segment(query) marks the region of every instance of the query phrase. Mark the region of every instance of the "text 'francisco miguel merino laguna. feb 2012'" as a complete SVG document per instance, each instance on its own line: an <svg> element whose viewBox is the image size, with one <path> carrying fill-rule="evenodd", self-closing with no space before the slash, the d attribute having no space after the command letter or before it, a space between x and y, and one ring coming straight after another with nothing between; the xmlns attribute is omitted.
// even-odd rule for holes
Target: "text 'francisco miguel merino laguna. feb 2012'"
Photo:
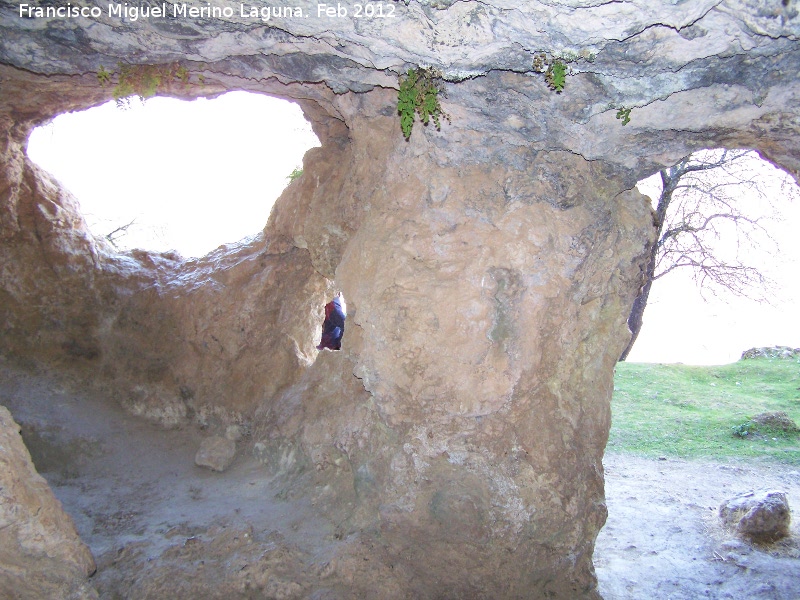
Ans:
<svg viewBox="0 0 800 600"><path fill-rule="evenodd" d="M266 23L272 19L303 18L315 17L320 18L343 18L351 16L355 18L391 18L395 16L395 7L393 3L373 2L345 6L340 3L333 4L319 3L311 10L298 6L253 6L239 2L237 9L232 6L198 6L187 3L164 3L153 5L136 5L125 3L110 3L105 12L105 16L135 22L141 19L194 19L199 18L214 19L257 19ZM95 6L80 6L71 4L40 6L21 2L19 6L19 18L71 19L84 18L100 19L104 16L103 8Z"/></svg>

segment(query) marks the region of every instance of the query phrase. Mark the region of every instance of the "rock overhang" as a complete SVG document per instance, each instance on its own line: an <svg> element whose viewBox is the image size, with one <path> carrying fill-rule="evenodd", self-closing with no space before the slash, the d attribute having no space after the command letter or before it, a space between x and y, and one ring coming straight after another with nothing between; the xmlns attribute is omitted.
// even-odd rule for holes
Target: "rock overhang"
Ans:
<svg viewBox="0 0 800 600"><path fill-rule="evenodd" d="M469 110L453 128L490 127L514 144L573 151L592 159L602 159L636 168L639 177L700 147L716 145L757 145L758 139L774 129L774 121L799 111L796 74L800 65L800 20L795 2L746 2L741 0L668 3L628 2L516 2L383 2L380 16L355 16L355 4L337 3L347 13L328 17L317 2L298 2L291 6L304 16L279 16L265 20L244 16L250 4L227 2L207 3L231 16L195 18L173 17L132 19L109 15L110 2L89 2L103 14L98 19L21 17L21 3L4 3L0 25L0 62L35 74L76 76L96 74L101 68L114 69L117 63L161 64L179 60L193 71L206 75L211 90L190 93L215 93L213 89L250 89L320 103L328 114L341 119L339 96L379 89L397 89L399 76L409 67L430 66L439 69L448 83L445 108ZM538 53L565 61L571 74L564 93L552 93L532 66ZM615 115L620 108L631 109L632 126L623 129ZM168 15L187 3L161 2ZM794 152L776 152L782 160ZM797 172L797 164L785 164L790 171Z"/></svg>

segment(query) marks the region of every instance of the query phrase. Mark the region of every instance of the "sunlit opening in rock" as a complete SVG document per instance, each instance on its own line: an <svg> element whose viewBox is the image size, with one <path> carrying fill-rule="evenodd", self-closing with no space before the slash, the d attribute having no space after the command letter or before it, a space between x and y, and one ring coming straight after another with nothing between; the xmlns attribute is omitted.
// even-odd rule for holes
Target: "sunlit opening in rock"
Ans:
<svg viewBox="0 0 800 600"><path fill-rule="evenodd" d="M259 232L265 226L273 203L290 181L301 173L303 156L307 150L320 144L297 104L259 94L232 92L215 99L201 99L189 102L170 98L153 98L144 103L133 101L129 109L120 109L113 102L82 112L61 115L47 125L35 129L29 140L28 153L31 159L54 176L77 197L90 229L96 237L109 239L120 250L139 248L156 251L176 250L185 257L199 257L223 244L235 242Z"/></svg>
<svg viewBox="0 0 800 600"><path fill-rule="evenodd" d="M786 172L761 158L757 152L748 149L728 150L718 148L696 151L685 166L680 163L672 169L688 171L683 175L666 172L675 187L666 216L668 227L680 227L675 235L690 237L702 246L711 248L723 262L729 264L740 259L739 255L748 255L750 262L761 263L767 270L774 262L776 248L770 232L781 222L786 202L800 196L796 183ZM653 209L657 211L663 188L662 177L659 172L637 183L638 190L651 198ZM700 255L692 257L705 265L710 256Z"/></svg>
<svg viewBox="0 0 800 600"><path fill-rule="evenodd" d="M628 358L631 362L680 362L694 364L722 364L737 361L744 350L753 347L793 344L800 334L800 322L785 317L793 311L800 292L796 271L800 253L800 238L794 233L800 216L800 187L787 172L760 157L756 151L732 151L739 156L725 167L696 171L678 181L659 240L661 246L655 272L657 278L647 302L641 336L636 341ZM662 176L658 172L638 183L638 191L650 197L654 211L658 210L662 189ZM725 150L717 148L698 151L691 156L693 168L718 162ZM682 262L685 268L672 268Z"/></svg>

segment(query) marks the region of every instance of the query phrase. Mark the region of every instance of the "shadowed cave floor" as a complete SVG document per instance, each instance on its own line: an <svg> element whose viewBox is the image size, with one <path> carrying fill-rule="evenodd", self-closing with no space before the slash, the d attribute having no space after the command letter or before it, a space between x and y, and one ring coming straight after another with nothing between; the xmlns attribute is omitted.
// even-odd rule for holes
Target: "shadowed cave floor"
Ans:
<svg viewBox="0 0 800 600"><path fill-rule="evenodd" d="M337 577L328 590L320 589L340 541L334 525L305 500L276 497L278 486L267 478L261 465L241 451L228 471L219 474L194 466L194 455L204 434L195 427L166 431L126 413L114 402L68 378L33 367L22 369L0 358L0 404L7 406L18 423L36 465L75 522L79 533L93 552L99 568L92 581L101 598L155 598L166 590L174 597L198 598L196 589L226 581L211 597L249 597L253 591L266 598L307 598L342 598L359 597L353 590L342 589L349 565L336 564ZM773 486L788 492L793 510L800 506L800 466L765 463L720 463L672 460L652 460L616 454L606 456L606 489L609 518L596 543L595 562L601 592L606 600L719 598L800 599L800 529L795 521L791 538L768 548L748 546L720 529L715 512L721 501L743 491Z"/></svg>

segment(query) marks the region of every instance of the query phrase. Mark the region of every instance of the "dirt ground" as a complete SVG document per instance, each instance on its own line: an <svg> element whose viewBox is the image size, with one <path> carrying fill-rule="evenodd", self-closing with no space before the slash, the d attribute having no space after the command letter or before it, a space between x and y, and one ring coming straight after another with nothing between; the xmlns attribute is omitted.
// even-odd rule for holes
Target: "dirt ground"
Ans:
<svg viewBox="0 0 800 600"><path fill-rule="evenodd" d="M717 515L721 502L740 493L767 488L786 491L795 516L800 505L800 467L756 462L719 463L707 461L651 460L616 454L604 458L608 519L598 538L594 558L601 593L606 600L650 599L665 600L684 600L703 598L745 600L800 600L800 528L794 518L791 537L772 545L759 547L745 543L723 529Z"/></svg>
<svg viewBox="0 0 800 600"><path fill-rule="evenodd" d="M98 572L91 580L103 599L152 597L153 585L170 590L171 597L182 597L173 570L156 571L168 561L192 563L195 571L180 571L197 582L235 571L240 591L260 586L268 598L304 598L302 583L279 574L316 568L317 575L328 567L339 537L332 526L301 500L281 497L258 464L242 452L224 475L194 466L194 454L206 432L193 427L167 431L125 413L118 406L68 379L31 367L23 369L0 360L0 404L7 406L19 424L38 470L45 476L98 561ZM721 502L739 493L767 487L786 491L795 512L800 505L800 466L754 463L723 463L673 460L650 460L615 454L605 457L608 520L597 541L595 563L602 595L606 600L752 599L800 599L800 529L795 522L792 537L769 547L753 547L722 530L715 513ZM258 582L252 565L269 560L269 580ZM327 597L345 597L332 592Z"/></svg>

